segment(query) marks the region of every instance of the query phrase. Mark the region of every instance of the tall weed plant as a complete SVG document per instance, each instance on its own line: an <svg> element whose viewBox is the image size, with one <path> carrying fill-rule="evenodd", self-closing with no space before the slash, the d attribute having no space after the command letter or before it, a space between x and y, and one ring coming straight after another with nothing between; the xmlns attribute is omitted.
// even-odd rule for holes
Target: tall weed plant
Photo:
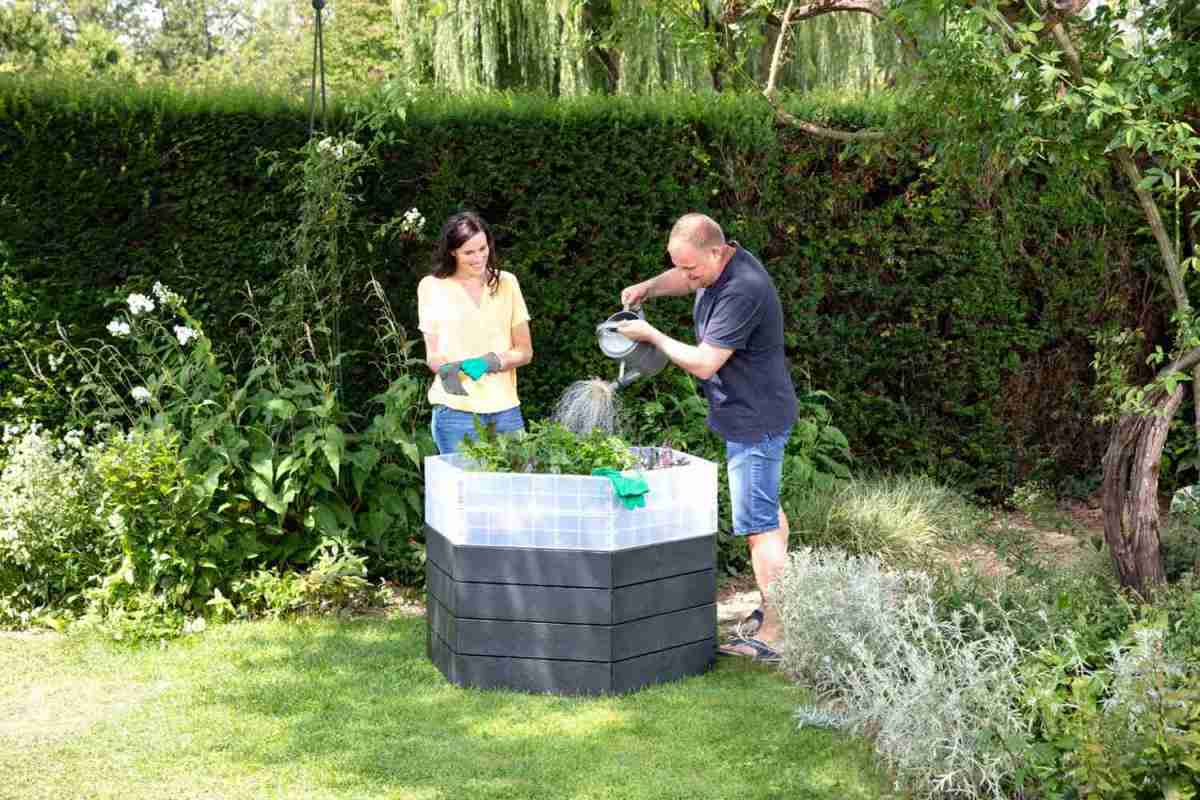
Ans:
<svg viewBox="0 0 1200 800"><path fill-rule="evenodd" d="M963 619L943 620L937 612L930 578L922 572L896 570L876 556L807 548L794 552L772 590L772 601L779 609L785 632L783 669L819 691L828 705L802 707L797 714L801 724L837 724L872 737L880 757L895 774L897 784L916 795L1005 798L1013 776L1023 763L1031 723L1014 709L1022 688L1020 668L1024 654L1012 636L1002 633L968 637Z"/></svg>

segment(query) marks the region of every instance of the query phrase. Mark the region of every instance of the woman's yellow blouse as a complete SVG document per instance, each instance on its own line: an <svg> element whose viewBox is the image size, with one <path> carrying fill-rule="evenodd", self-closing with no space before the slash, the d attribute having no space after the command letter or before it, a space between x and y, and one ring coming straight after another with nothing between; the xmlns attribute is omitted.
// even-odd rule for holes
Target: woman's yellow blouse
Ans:
<svg viewBox="0 0 1200 800"><path fill-rule="evenodd" d="M495 295L485 286L480 303L476 305L464 287L455 280L425 276L418 285L418 306L419 328L423 333L437 336L437 348L448 360L457 361L509 350L513 347L513 328L528 321L530 317L516 277L502 270ZM475 381L465 374L460 377L467 396L452 395L445 391L436 377L428 393L429 402L462 411L478 413L493 413L519 406L516 384L516 370L510 369L497 373L489 373Z"/></svg>

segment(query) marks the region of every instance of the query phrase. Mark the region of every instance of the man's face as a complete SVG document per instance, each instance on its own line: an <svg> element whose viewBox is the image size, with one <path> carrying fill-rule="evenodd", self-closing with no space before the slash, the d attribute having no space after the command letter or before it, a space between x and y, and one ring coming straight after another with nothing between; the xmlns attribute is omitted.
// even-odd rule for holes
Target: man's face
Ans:
<svg viewBox="0 0 1200 800"><path fill-rule="evenodd" d="M721 255L721 247L705 248L697 248L685 239L669 243L668 251L673 265L684 273L692 289L711 286L719 276Z"/></svg>

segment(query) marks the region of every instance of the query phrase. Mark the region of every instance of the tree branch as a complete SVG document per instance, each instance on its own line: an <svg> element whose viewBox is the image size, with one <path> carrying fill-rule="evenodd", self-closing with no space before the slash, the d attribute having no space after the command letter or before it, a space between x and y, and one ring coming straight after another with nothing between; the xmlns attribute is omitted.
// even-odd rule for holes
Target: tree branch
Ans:
<svg viewBox="0 0 1200 800"><path fill-rule="evenodd" d="M767 82L764 93L770 103L775 106L776 82L778 73L782 58L782 53L786 44L787 36L787 31L794 5L794 0L789 0L788 4L784 13L783 22L775 43L775 46L769 70Z"/></svg>
<svg viewBox="0 0 1200 800"><path fill-rule="evenodd" d="M1174 361L1158 371L1156 378L1162 378L1172 373L1186 371L1200 365L1200 347L1196 347L1180 356Z"/></svg>
<svg viewBox="0 0 1200 800"><path fill-rule="evenodd" d="M777 120L787 125L798 129L815 137L850 143L870 141L883 141L889 137L884 131L874 129L866 129L855 131L846 131L830 128L806 121L801 120L772 102L772 106Z"/></svg>
<svg viewBox="0 0 1200 800"><path fill-rule="evenodd" d="M812 0L797 7L791 1L782 17L772 14L766 15L766 25L782 29L795 22L833 13L849 12L867 14L882 22L888 21L883 0ZM915 56L919 55L919 50L915 39L896 28L893 32L909 52ZM737 5L723 16L729 21L739 16Z"/></svg>
<svg viewBox="0 0 1200 800"><path fill-rule="evenodd" d="M762 93L772 107L777 120L814 136L844 142L877 141L887 138L882 131L873 130L853 131L841 131L801 120L783 109L777 102L776 83L784 49L786 45L788 28L793 19L801 19L794 12L795 0L789 0L775 44L766 85ZM851 2L866 2L869 0L847 0ZM842 2L842 0L831 0L831 2Z"/></svg>
<svg viewBox="0 0 1200 800"><path fill-rule="evenodd" d="M767 24L777 27L782 27L784 23L790 24L794 22L830 13L843 12L855 12L868 14L880 20L885 20L885 10L882 0L814 0L793 9L793 4L789 2L789 9L782 18L772 14L766 17Z"/></svg>

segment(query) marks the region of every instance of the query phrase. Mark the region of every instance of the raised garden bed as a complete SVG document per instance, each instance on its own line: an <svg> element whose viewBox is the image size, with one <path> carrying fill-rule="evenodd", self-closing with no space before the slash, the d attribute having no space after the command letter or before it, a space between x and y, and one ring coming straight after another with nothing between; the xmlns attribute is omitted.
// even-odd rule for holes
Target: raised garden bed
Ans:
<svg viewBox="0 0 1200 800"><path fill-rule="evenodd" d="M716 652L715 553L717 474L714 463L671 451L640 452L645 463L673 464L644 472L649 487L644 508L626 509L615 497L608 479L589 476L472 472L462 455L426 458L426 516L429 655L450 681L458 685L568 694L616 693L705 671Z"/></svg>

